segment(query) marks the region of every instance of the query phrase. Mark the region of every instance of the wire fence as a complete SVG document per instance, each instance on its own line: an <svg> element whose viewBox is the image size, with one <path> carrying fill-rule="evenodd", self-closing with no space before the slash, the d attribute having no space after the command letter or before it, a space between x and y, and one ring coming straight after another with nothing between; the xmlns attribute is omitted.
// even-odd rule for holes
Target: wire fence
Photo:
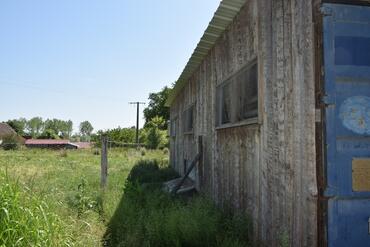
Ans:
<svg viewBox="0 0 370 247"><path fill-rule="evenodd" d="M108 139L107 138L107 143L109 150L110 148L121 147L146 147L146 145L142 143L131 143L115 141Z"/></svg>

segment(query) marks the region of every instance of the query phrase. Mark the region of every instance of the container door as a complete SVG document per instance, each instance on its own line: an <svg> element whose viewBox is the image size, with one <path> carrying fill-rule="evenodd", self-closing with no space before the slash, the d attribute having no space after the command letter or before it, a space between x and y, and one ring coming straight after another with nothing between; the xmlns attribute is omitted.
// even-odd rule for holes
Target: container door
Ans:
<svg viewBox="0 0 370 247"><path fill-rule="evenodd" d="M328 199L328 210L327 229L328 245L333 247L348 246L370 246L370 115L370 7L335 4L324 4L322 9L324 16L324 53L325 93L324 102L326 106L325 112L326 136L326 186L325 195Z"/></svg>

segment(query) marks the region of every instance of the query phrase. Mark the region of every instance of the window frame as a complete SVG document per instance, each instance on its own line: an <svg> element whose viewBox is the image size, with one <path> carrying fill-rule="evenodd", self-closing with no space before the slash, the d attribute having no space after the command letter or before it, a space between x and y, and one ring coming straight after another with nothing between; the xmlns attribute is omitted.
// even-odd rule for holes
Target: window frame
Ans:
<svg viewBox="0 0 370 247"><path fill-rule="evenodd" d="M183 127L183 131L182 131L184 135L190 135L194 133L194 119L195 121L194 115L195 107L195 103L193 103L187 107L182 113L182 119ZM188 119L187 120L188 115L187 114L191 109L192 115L191 130L189 130L187 129Z"/></svg>
<svg viewBox="0 0 370 247"><path fill-rule="evenodd" d="M172 118L169 122L169 137L174 138L178 135L178 119L179 119L177 115L176 116Z"/></svg>
<svg viewBox="0 0 370 247"><path fill-rule="evenodd" d="M259 65L258 58L256 57L247 63L239 69L223 80L223 82L216 86L216 95L215 99L216 103L215 124L215 129L218 130L237 127L248 125L253 125L260 124L261 122L260 106L262 102L261 103L260 90L260 86ZM234 87L237 82L235 82L235 79L241 71L251 68L256 65L257 67L256 75L257 77L257 93L256 95L257 99L257 103L256 116L246 118L239 121L235 122L222 123L223 110L221 104L223 104L223 97L222 88L229 84L231 88ZM240 111L240 105L238 110Z"/></svg>

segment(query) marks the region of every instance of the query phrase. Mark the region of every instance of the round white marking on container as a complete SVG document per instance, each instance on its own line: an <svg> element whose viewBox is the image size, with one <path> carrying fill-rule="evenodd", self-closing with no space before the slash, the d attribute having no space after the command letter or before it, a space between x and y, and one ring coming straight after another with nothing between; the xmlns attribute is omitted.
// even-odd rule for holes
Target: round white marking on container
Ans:
<svg viewBox="0 0 370 247"><path fill-rule="evenodd" d="M370 135L370 97L364 96L354 96L345 100L341 105L339 111L339 116L344 126L348 129L352 131L357 134Z"/></svg>

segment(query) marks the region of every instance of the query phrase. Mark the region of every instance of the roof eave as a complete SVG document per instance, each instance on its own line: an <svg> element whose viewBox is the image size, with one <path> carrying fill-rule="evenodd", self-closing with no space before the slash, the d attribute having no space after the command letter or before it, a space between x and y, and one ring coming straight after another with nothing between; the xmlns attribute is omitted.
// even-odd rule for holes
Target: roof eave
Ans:
<svg viewBox="0 0 370 247"><path fill-rule="evenodd" d="M174 88L172 89L166 102L166 106L170 107L174 101L176 97L185 86L195 71L196 71L210 51L214 46L218 40L232 22L244 4L245 4L246 0L222 0L213 17L205 31L202 37L198 43L185 67L180 76L176 82Z"/></svg>

